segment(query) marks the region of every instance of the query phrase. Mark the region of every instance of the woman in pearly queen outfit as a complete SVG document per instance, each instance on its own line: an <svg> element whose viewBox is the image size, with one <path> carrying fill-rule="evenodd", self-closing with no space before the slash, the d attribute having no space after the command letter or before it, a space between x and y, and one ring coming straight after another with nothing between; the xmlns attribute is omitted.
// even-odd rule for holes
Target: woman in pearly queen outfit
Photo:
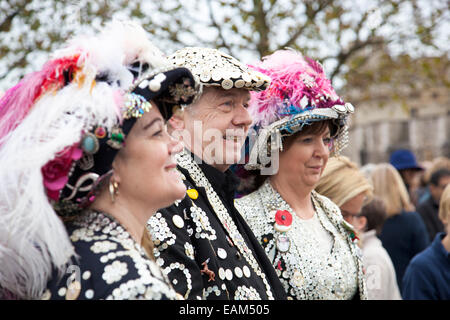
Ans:
<svg viewBox="0 0 450 320"><path fill-rule="evenodd" d="M116 21L106 25L96 36L78 36L43 66L42 70L29 74L18 84L6 92L0 102L0 180L3 184L0 191L0 298L69 300L82 299L177 299L177 294L154 260L150 236L146 229L146 222L158 208L169 205L185 195L186 189L179 175L175 171L175 154L181 151L182 145L170 137L165 129L165 123L175 105L191 103L198 92L197 83L188 69L174 67L148 39L144 29L135 23Z"/></svg>
<svg viewBox="0 0 450 320"><path fill-rule="evenodd" d="M245 169L260 169L256 181L262 182L257 190L235 201L237 208L246 220L271 261L290 299L367 299L360 254L356 245L357 239L353 227L344 220L337 205L314 190L326 165L331 152L337 153L347 145L347 130L346 119L354 110L351 104L343 102L333 89L320 64L292 50L281 50L267 57L254 68L271 77L272 81L268 89L259 93L253 93L248 110L253 116L257 137Z"/></svg>

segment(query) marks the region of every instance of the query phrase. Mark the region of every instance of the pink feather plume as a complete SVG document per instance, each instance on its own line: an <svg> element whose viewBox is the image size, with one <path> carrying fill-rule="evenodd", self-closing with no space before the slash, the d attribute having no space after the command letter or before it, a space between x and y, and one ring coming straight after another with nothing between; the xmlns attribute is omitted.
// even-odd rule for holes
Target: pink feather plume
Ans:
<svg viewBox="0 0 450 320"><path fill-rule="evenodd" d="M79 54L71 57L65 57L49 61L43 66L42 70L27 75L15 86L6 91L0 100L0 146L2 140L10 131L14 130L17 126L24 118L30 110L35 101L45 92L52 89L58 89L65 85L65 81L71 81L72 74L76 70L79 57Z"/></svg>
<svg viewBox="0 0 450 320"><path fill-rule="evenodd" d="M251 98L249 110L253 117L255 125L267 125L283 117L284 110L292 105L299 112L306 108L329 108L336 104L343 104L343 102L336 93L326 76L321 65L317 62L307 57L303 57L301 53L291 50L279 50L269 56L263 58L262 62L249 66L256 70L269 76L272 80L269 88L264 91L258 92L251 92ZM308 98L305 106L305 101L304 97Z"/></svg>

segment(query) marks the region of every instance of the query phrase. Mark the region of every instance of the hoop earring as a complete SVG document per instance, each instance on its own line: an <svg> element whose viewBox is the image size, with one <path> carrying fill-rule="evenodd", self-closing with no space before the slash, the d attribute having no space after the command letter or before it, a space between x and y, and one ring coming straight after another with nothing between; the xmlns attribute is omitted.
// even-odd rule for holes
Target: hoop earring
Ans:
<svg viewBox="0 0 450 320"><path fill-rule="evenodd" d="M112 180L114 179L111 176L109 183L109 191L112 203L116 202L115 201L115 197L119 194L118 189L119 186L117 182Z"/></svg>

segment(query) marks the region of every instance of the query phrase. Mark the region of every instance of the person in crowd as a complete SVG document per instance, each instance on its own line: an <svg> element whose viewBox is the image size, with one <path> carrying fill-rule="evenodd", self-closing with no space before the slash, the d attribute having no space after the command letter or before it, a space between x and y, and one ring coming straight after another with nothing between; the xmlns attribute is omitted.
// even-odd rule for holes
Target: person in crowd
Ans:
<svg viewBox="0 0 450 320"><path fill-rule="evenodd" d="M228 167L239 161L242 147L252 121L247 110L251 90L265 90L270 79L259 72L253 71L236 59L215 49L190 47L179 50L169 57L174 65L187 67L200 79L203 89L201 97L190 106L175 110L169 124L172 135L181 139L185 146L185 150L177 156L178 169L182 174L187 190L187 195L182 201L161 210L149 220L149 226L155 243L155 256L158 263L170 279L175 289L187 299L255 300L278 299L286 299L286 295L270 262L245 221L236 210L233 200L237 179Z"/></svg>
<svg viewBox="0 0 450 320"><path fill-rule="evenodd" d="M450 300L450 205L450 185L447 185L441 197L439 209L439 217L445 226L445 232L437 233L431 245L412 259L405 272L403 279L403 295L404 299L413 300Z"/></svg>
<svg viewBox="0 0 450 320"><path fill-rule="evenodd" d="M360 168L360 170L364 175L366 178L370 180L370 177L371 173L376 166L376 164L374 163L368 163L364 165Z"/></svg>
<svg viewBox="0 0 450 320"><path fill-rule="evenodd" d="M407 149L400 149L391 153L389 163L397 169L400 174L408 192L410 198L413 205L417 205L417 190L419 189L420 181L420 174L424 170L422 166L417 162L415 154L411 151Z"/></svg>
<svg viewBox="0 0 450 320"><path fill-rule="evenodd" d="M255 69L271 77L271 84L266 91L252 94L249 109L254 119L255 128L259 128L256 140L250 152L247 169L259 170L262 182L256 191L236 200L236 206L247 221L264 249L285 289L289 299L366 299L366 290L360 257L357 253L356 236L354 228L344 220L338 206L328 199L314 191L327 164L331 151L338 152L347 145L347 116L355 110L350 103L345 103L335 92L319 63L293 50L278 50L256 65Z"/></svg>
<svg viewBox="0 0 450 320"><path fill-rule="evenodd" d="M379 237L383 246L389 254L394 266L400 292L402 292L401 283L405 270L411 259L418 253L424 250L429 244L428 235L423 220L416 211L410 200L408 192L398 171L389 163L379 163L371 173L371 179L374 190L374 194L383 200L386 205L387 218L383 226L381 233Z"/></svg>
<svg viewBox="0 0 450 320"><path fill-rule="evenodd" d="M428 232L430 241L433 241L437 233L444 231L444 226L440 219L438 215L439 211L439 203L444 189L450 182L450 170L445 168L441 168L434 172L430 177L428 187L429 187L430 197L419 205L417 208L417 211L421 216L424 222Z"/></svg>
<svg viewBox="0 0 450 320"><path fill-rule="evenodd" d="M198 84L188 69L174 67L148 39L145 31L135 23L114 21L109 24L96 36L81 36L73 40L38 71L28 75L17 85L6 92L0 102L0 179L3 185L0 192L0 287L20 299L177 299L177 294L154 260L151 240L146 228L147 221L158 208L169 205L185 195L186 190L180 176L176 173L174 155L182 149L181 144L169 136L164 127L174 105L191 103L198 92Z"/></svg>
<svg viewBox="0 0 450 320"><path fill-rule="evenodd" d="M338 205L345 220L355 227L356 233L360 239L358 243L362 251L362 255L363 265L366 271L365 276L367 287L367 293L368 299L384 300L401 299L395 276L395 271L391 259L379 240L376 235L380 233L386 214L383 202L378 199L372 202L372 186L368 180L355 163L345 156L330 158L317 186L315 190L320 194L327 197L332 201Z"/></svg>
<svg viewBox="0 0 450 320"><path fill-rule="evenodd" d="M370 200L372 195L372 187L370 183L359 169L356 164L351 161L348 157L342 156L330 158L315 189L320 194L327 197L339 207L342 215L346 221L354 226L354 220L360 213L362 206Z"/></svg>
<svg viewBox="0 0 450 320"><path fill-rule="evenodd" d="M420 204L423 201L424 197L428 197L429 194L428 189L428 183L429 177L428 175L432 166L433 162L432 161L424 160L419 163L419 164L423 169L418 176L419 184L414 196L417 200L416 206Z"/></svg>
<svg viewBox="0 0 450 320"><path fill-rule="evenodd" d="M386 210L386 206L381 199L374 197L368 204L364 205L354 224L356 229L361 233L361 245L363 253L363 263L366 271L365 275L368 291L368 296L370 300L401 300L402 298L397 283L396 273L391 259L378 237L380 234L385 221L387 217Z"/></svg>
<svg viewBox="0 0 450 320"><path fill-rule="evenodd" d="M424 202L428 200L431 196L429 188L429 184L431 176L434 172L440 169L445 169L450 170L450 159L446 157L441 156L432 160L430 164L426 168L424 173L421 178L421 186L417 192L418 205L420 205Z"/></svg>

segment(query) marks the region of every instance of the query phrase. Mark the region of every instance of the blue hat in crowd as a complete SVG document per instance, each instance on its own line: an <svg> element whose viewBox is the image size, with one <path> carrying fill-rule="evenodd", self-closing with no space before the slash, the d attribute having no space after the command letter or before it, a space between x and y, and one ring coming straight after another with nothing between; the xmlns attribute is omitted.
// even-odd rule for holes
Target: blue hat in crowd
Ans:
<svg viewBox="0 0 450 320"><path fill-rule="evenodd" d="M416 170L423 170L423 167L418 164L415 156L414 153L409 150L403 149L399 150L397 150L392 153L390 157L390 164L394 166L397 170L411 169Z"/></svg>

